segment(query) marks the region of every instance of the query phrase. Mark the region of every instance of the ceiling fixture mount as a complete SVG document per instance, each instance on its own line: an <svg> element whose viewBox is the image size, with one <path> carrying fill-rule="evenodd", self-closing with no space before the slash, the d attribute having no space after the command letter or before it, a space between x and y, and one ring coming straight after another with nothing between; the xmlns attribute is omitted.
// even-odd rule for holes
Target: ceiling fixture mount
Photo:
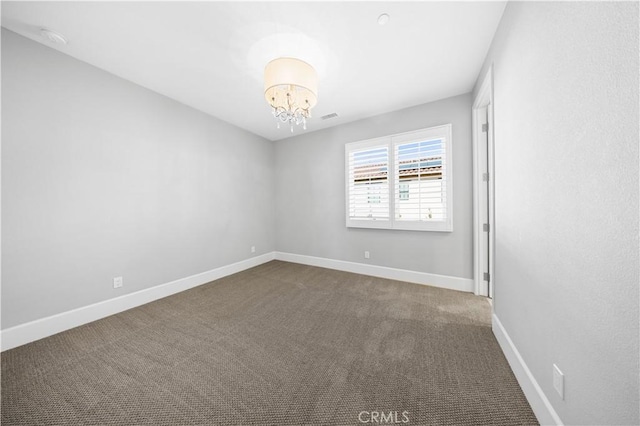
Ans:
<svg viewBox="0 0 640 426"><path fill-rule="evenodd" d="M377 21L379 25L383 26L389 22L390 18L390 17L388 14L384 13L378 17Z"/></svg>
<svg viewBox="0 0 640 426"><path fill-rule="evenodd" d="M61 34L55 31L45 28L41 28L40 31L40 35L48 41L52 43L66 45L68 42L66 38Z"/></svg>
<svg viewBox="0 0 640 426"><path fill-rule="evenodd" d="M288 123L293 133L294 124L301 125L306 131L306 121L311 115L309 110L317 104L317 93L318 79L316 71L312 66L305 62L295 58L281 57L271 61L265 66L264 76L265 98L272 109L272 114L276 119L278 129L281 123Z"/></svg>

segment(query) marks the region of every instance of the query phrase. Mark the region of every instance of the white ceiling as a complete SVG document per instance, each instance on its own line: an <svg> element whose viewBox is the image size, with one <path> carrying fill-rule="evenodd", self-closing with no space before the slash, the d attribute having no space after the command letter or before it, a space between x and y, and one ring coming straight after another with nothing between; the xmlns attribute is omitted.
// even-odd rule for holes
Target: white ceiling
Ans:
<svg viewBox="0 0 640 426"><path fill-rule="evenodd" d="M20 2L2 1L2 26L79 59L271 140L292 136L287 126L278 129L263 96L262 72L267 61L279 56L296 56L314 65L320 74L319 99L307 132L471 91L507 2L141 2ZM38 35L42 26L62 33L69 41L67 45L51 44ZM377 16L388 13L392 19L384 26L377 24ZM319 117L336 112L339 118L323 121Z"/></svg>

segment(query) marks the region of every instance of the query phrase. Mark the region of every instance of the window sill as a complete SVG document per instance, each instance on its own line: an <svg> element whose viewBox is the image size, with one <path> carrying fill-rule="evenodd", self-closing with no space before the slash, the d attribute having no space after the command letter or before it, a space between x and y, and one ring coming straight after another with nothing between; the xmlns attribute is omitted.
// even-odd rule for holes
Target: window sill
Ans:
<svg viewBox="0 0 640 426"><path fill-rule="evenodd" d="M452 224L448 222L408 222L384 220L359 220L347 219L346 228L377 229L410 231L431 232L453 232Z"/></svg>

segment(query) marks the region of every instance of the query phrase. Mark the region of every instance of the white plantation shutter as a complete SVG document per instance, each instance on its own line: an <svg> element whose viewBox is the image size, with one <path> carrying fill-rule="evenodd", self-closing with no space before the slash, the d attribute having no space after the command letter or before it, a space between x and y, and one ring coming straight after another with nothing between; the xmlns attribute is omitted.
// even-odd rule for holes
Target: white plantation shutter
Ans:
<svg viewBox="0 0 640 426"><path fill-rule="evenodd" d="M446 166L446 152L444 148L444 140L440 139L395 144L395 195L395 219L399 221L442 221L446 216L446 192L444 183L447 177L444 173Z"/></svg>
<svg viewBox="0 0 640 426"><path fill-rule="evenodd" d="M376 225L371 222L388 222L390 217L390 175L389 146L387 141L373 140L349 145L346 152L347 194L347 220L350 226L381 227L388 227L384 224Z"/></svg>
<svg viewBox="0 0 640 426"><path fill-rule="evenodd" d="M436 231L452 231L452 219L451 124L346 145L346 167L347 227L357 227Z"/></svg>

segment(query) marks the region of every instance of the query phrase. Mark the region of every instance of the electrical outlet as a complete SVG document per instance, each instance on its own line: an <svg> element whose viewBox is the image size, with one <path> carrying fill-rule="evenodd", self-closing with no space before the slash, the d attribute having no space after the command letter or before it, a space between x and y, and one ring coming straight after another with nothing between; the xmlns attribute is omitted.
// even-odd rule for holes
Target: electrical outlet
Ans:
<svg viewBox="0 0 640 426"><path fill-rule="evenodd" d="M255 253L256 249L255 246L251 246L251 253Z"/></svg>
<svg viewBox="0 0 640 426"><path fill-rule="evenodd" d="M562 399L564 400L564 375L560 370L556 364L553 364L553 385L555 389Z"/></svg>
<svg viewBox="0 0 640 426"><path fill-rule="evenodd" d="M113 278L113 288L119 288L123 286L123 277L117 277Z"/></svg>
<svg viewBox="0 0 640 426"><path fill-rule="evenodd" d="M365 251L364 253L364 257L365 259L369 259L370 257L370 253L369 251Z"/></svg>

